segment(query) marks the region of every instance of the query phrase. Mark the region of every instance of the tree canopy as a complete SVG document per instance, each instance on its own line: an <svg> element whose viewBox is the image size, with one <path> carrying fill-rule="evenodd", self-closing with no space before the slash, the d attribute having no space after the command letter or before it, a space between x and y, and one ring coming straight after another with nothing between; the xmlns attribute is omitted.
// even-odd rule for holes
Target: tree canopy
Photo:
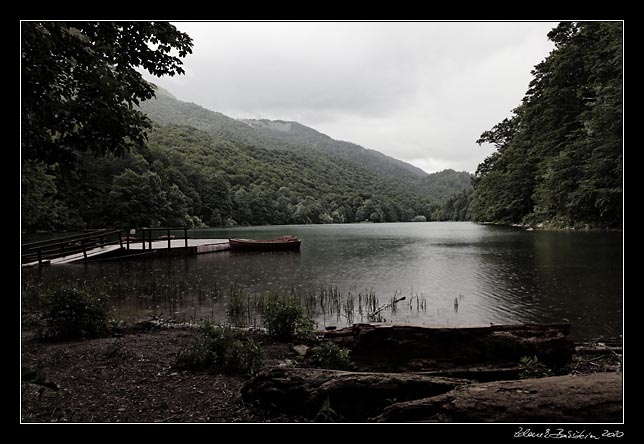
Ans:
<svg viewBox="0 0 644 444"><path fill-rule="evenodd" d="M547 35L555 44L555 50L531 72L534 76L520 106L513 111L513 115L482 134L477 143L491 142L497 149L477 169L469 211L471 220L507 223L547 223L554 226L588 225L607 228L621 227L623 202L622 107L623 99L622 22L562 22Z"/></svg>
<svg viewBox="0 0 644 444"><path fill-rule="evenodd" d="M79 165L72 174L58 174L56 169L33 167L23 170L23 228L28 231L43 229L72 229L114 227L122 228L187 225L198 226L289 224L409 221L421 214L428 219L439 206L420 189L412 190L407 186L379 176L353 163L308 150L271 150L248 146L218 138L191 127L174 125L156 125L150 132L148 143L142 148L136 147L120 158L111 154L96 157L88 152L79 156Z"/></svg>
<svg viewBox="0 0 644 444"><path fill-rule="evenodd" d="M156 76L183 74L181 58L191 53L192 39L167 22L33 22L21 22L21 117L22 133L21 146L23 159L43 161L49 164L72 161L78 152L90 151L96 153L122 155L132 147L144 145L150 122L135 106L141 101L154 97L154 90L137 69L143 69Z"/></svg>
<svg viewBox="0 0 644 444"><path fill-rule="evenodd" d="M191 53L192 39L166 22L23 22L21 53L22 85L22 223L25 230L65 230L86 228L185 225L192 226L246 224L385 222L429 219L445 199L469 185L469 173L450 171L432 175L375 151L333 139L295 122L241 121L175 99L142 78L143 69L156 76L183 74L181 58ZM288 124L292 131L274 131L272 126Z"/></svg>

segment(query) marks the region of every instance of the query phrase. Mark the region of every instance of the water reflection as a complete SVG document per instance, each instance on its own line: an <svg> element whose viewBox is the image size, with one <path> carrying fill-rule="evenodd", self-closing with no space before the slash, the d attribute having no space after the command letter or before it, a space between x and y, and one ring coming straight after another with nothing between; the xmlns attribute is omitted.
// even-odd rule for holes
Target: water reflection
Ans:
<svg viewBox="0 0 644 444"><path fill-rule="evenodd" d="M89 288L108 289L113 303L115 317L130 319L155 314L190 320L209 319L225 320L232 286L238 285L249 295L280 291L311 295L332 287L345 297L332 316L320 313L317 319L320 325L356 322L364 319L365 313L357 312L362 298L374 293L380 305L402 296L407 298L382 314L389 321L455 325L521 322L561 322L567 320L573 323L573 335L584 338L619 334L622 329L622 233L594 233L534 232L464 223L411 223L405 224L374 224L260 227L192 231L191 238L268 238L291 233L303 239L301 252L251 253L222 252L183 258L162 258L137 261L96 263L23 270L23 282L47 284L72 280Z"/></svg>

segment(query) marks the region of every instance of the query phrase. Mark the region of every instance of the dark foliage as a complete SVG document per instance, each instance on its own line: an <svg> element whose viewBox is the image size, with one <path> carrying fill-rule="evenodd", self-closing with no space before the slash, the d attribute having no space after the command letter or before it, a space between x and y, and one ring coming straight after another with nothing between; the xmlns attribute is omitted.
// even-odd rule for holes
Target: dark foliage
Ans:
<svg viewBox="0 0 644 444"><path fill-rule="evenodd" d="M356 366L350 359L350 349L340 347L335 343L328 341L324 341L320 346L313 349L310 355L307 359L306 365L315 368L343 370L354 370Z"/></svg>
<svg viewBox="0 0 644 444"><path fill-rule="evenodd" d="M23 163L23 229L58 229L186 225L194 227L204 226L329 223L410 221L419 214L430 220L440 204L428 197L423 188L415 188L377 175L351 162L306 149L271 150L241 145L215 137L189 126L156 126L149 136L148 144L121 157L110 155L96 157L88 153L79 156L78 168L72 174L58 175L55 167L29 163Z"/></svg>
<svg viewBox="0 0 644 444"><path fill-rule="evenodd" d="M205 325L192 344L181 350L177 357L176 368L195 370L208 370L228 374L237 374L252 376L260 369L263 359L263 354L262 350L253 338L242 332L210 325Z"/></svg>
<svg viewBox="0 0 644 444"><path fill-rule="evenodd" d="M53 290L45 296L42 311L42 328L39 335L43 339L56 341L69 340L75 340L105 336L109 330L105 297L94 295L85 290L73 287L62 287Z"/></svg>
<svg viewBox="0 0 644 444"><path fill-rule="evenodd" d="M143 147L150 124L146 116L134 107L142 101L154 97L154 90L142 77L136 68L141 68L156 76L182 74L181 59L191 52L192 39L168 23L160 22L21 22L21 102L22 152L23 158L42 161L52 164L58 162L73 164L78 151L89 151L99 154L111 153L122 155L134 146ZM172 50L177 50L179 57L170 54Z"/></svg>
<svg viewBox="0 0 644 444"><path fill-rule="evenodd" d="M448 171L430 175L408 164L354 144L338 141L295 122L237 120L176 99L169 93L144 81L136 68L142 68L157 76L183 73L180 58L191 52L192 40L166 22L22 22L22 229L27 230L68 230L109 227L122 228L186 225L190 227L240 225L410 221L416 218L429 220L449 196L469 187L469 173ZM158 123L155 127L142 110ZM179 57L170 54L175 49Z"/></svg>
<svg viewBox="0 0 644 444"><path fill-rule="evenodd" d="M269 300L266 304L262 313L263 323L267 329L270 336L282 341L299 340L303 341L311 339L313 332L313 322L305 316L304 310L299 301L284 297Z"/></svg>
<svg viewBox="0 0 644 444"><path fill-rule="evenodd" d="M513 111L513 115L482 134L477 143L492 143L498 149L477 168L469 212L471 220L507 223L543 223L560 227L589 226L605 228L620 228L622 224L623 198L622 92L623 72L623 34L621 22L566 22L559 25L547 35L555 43L556 49L532 71L534 77L521 105Z"/></svg>

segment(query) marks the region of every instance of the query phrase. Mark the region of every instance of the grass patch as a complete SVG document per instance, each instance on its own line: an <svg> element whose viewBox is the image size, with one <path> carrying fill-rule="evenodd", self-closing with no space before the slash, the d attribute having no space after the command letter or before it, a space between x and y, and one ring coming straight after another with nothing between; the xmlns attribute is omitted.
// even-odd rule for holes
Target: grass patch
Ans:
<svg viewBox="0 0 644 444"><path fill-rule="evenodd" d="M233 330L229 328L217 327L205 323L194 343L180 351L177 357L175 367L182 369L195 370L206 370L228 374L240 374L248 376L254 375L261 367L263 360L263 353L259 346L247 333Z"/></svg>

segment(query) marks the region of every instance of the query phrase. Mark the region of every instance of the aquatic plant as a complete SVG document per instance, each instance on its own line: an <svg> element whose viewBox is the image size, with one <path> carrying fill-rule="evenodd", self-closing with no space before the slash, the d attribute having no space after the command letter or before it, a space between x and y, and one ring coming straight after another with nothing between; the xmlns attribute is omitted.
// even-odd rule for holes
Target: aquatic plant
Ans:
<svg viewBox="0 0 644 444"><path fill-rule="evenodd" d="M343 309L344 315L346 319L347 324L352 324L353 322L354 310L355 312L354 303L354 299L351 294L350 292L343 304Z"/></svg>
<svg viewBox="0 0 644 444"><path fill-rule="evenodd" d="M246 314L248 311L248 307L247 300L244 296L243 290L238 286L233 286L229 288L226 309L226 314L228 319L233 325L238 326L245 325Z"/></svg>
<svg viewBox="0 0 644 444"><path fill-rule="evenodd" d="M427 310L427 300L422 294L413 294L413 288L405 303L393 304L394 300L400 299L401 292L397 291L383 304L374 289L365 289L355 293L342 291L333 285L319 288L303 287L293 287L286 289L277 289L270 292L257 292L237 283L225 286L199 279L184 279L180 273L173 273L171 268L159 274L153 268L152 273L130 274L125 271L116 278L113 274L90 278L62 274L53 278L49 276L46 284L38 273L24 273L22 287L23 310L29 315L22 318L25 322L30 321L31 313L38 313L43 293L48 289L64 286L83 288L93 293L105 295L113 312L112 316L130 319L143 312L147 314L163 312L175 322L195 322L207 320L238 326L266 327L263 314L266 301L286 297L296 304L301 306L306 319L318 321L323 325L350 325L355 322L384 322L386 318L396 319L400 314L401 309L414 313ZM374 313L384 305L380 313Z"/></svg>

